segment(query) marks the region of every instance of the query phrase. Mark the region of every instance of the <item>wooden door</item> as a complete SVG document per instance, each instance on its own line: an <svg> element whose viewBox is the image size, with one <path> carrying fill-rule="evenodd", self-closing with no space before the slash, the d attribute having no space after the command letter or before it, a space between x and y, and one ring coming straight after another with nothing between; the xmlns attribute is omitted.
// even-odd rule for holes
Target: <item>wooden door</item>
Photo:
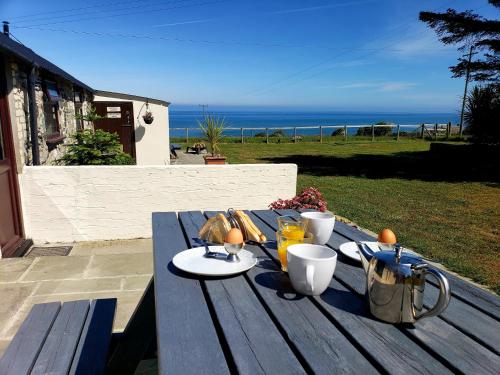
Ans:
<svg viewBox="0 0 500 375"><path fill-rule="evenodd" d="M94 102L97 114L106 118L94 122L95 127L112 133L116 132L119 135L120 141L123 146L123 151L135 158L135 144L134 121L133 107L132 102Z"/></svg>
<svg viewBox="0 0 500 375"><path fill-rule="evenodd" d="M3 56L0 55L0 246L2 257L16 256L24 242L20 207L18 183L15 168L16 164L15 157L7 96L5 69L3 60Z"/></svg>

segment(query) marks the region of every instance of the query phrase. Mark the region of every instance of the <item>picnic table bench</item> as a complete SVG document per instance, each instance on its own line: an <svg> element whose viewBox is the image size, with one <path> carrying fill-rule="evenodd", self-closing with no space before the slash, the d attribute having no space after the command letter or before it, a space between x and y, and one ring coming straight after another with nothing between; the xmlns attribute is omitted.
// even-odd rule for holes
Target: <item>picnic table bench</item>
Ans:
<svg viewBox="0 0 500 375"><path fill-rule="evenodd" d="M319 297L308 297L297 294L293 289L286 274L280 272L275 237L278 216L298 212L286 210L258 210L247 213L270 240L262 245L248 244L244 247L260 259L258 265L243 274L234 277L218 278L197 277L176 269L171 262L174 255L187 248L199 246L198 231L208 217L214 216L216 212L153 213L154 285L159 370L160 374L294 374L379 373L402 374L498 374L500 367L500 298L446 272L451 285L452 299L447 309L440 316L421 320L414 325L394 325L378 321L368 313L365 301L365 273L359 264L344 257L338 250L340 244L349 241L374 240L370 235L344 223L338 221L327 245L339 253L337 266L329 288ZM438 295L436 284L427 282L424 303L427 307L432 306Z"/></svg>
<svg viewBox="0 0 500 375"><path fill-rule="evenodd" d="M206 146L198 147L191 146L187 146L186 151L186 153L190 153L188 152L193 151L197 154L199 154L202 152L200 151L206 150Z"/></svg>
<svg viewBox="0 0 500 375"><path fill-rule="evenodd" d="M111 299L83 300L61 303L57 302L34 305L32 309L0 359L0 375L49 374L53 375L74 374L103 374L105 369L116 307L116 298Z"/></svg>

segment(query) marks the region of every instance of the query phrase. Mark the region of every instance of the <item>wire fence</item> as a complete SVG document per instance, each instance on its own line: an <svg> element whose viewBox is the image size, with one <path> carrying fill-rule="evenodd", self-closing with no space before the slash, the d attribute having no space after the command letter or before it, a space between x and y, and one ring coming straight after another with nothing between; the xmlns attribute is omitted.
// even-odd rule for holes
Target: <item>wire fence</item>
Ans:
<svg viewBox="0 0 500 375"><path fill-rule="evenodd" d="M435 140L448 138L459 135L459 126L449 123L440 124L390 124L378 125L372 124L350 125L322 125L300 126L274 127L228 127L224 129L224 135L227 143L254 143L258 142L269 143L295 143L307 141L319 142L321 143L342 140L346 142L350 140L363 140L392 139L398 141L402 138L417 138ZM185 127L170 128L170 137L172 141L190 143L203 141L202 129Z"/></svg>

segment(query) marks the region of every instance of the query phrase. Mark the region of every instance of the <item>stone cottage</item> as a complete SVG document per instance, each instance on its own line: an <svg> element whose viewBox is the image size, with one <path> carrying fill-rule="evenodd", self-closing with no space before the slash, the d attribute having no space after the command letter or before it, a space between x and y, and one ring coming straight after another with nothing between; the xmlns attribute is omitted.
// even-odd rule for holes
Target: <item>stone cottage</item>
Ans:
<svg viewBox="0 0 500 375"><path fill-rule="evenodd" d="M11 110L11 117L12 127L15 133L15 146L17 163L21 165L46 165L51 164L61 156L65 139L76 131L93 125L77 119L76 115L85 113L93 97L93 90L88 86L23 45L12 40L8 34L8 27L4 27L4 34L0 34L0 50L3 54L3 61L9 95L9 106Z"/></svg>
<svg viewBox="0 0 500 375"><path fill-rule="evenodd" d="M19 176L23 176L24 166L51 166L63 155L70 138L76 131L93 127L117 133L124 151L132 155L138 165L167 165L170 161L168 108L169 103L162 100L105 91L96 91L57 66L10 37L8 23L4 22L3 31L0 35L0 256L14 256L23 253L27 246L22 219L21 200L22 189L19 189ZM93 124L79 119L79 115L86 114L91 105L95 105L97 111L103 118ZM149 123L143 122L143 116L147 111L155 119ZM51 178L57 180L61 177L58 170Z"/></svg>

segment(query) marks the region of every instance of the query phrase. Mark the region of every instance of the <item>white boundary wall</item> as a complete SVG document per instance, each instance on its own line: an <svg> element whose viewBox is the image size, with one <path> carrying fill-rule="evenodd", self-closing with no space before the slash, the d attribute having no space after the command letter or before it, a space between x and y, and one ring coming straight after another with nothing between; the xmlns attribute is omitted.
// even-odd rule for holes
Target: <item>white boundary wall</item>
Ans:
<svg viewBox="0 0 500 375"><path fill-rule="evenodd" d="M144 238L151 237L151 213L159 211L213 210L226 210L231 207L237 209L266 209L269 203L279 198L292 198L296 192L297 168L295 164L236 164L215 166L195 165L153 166L123 166L25 167L20 177L21 197L26 238L32 238L35 243Z"/></svg>

